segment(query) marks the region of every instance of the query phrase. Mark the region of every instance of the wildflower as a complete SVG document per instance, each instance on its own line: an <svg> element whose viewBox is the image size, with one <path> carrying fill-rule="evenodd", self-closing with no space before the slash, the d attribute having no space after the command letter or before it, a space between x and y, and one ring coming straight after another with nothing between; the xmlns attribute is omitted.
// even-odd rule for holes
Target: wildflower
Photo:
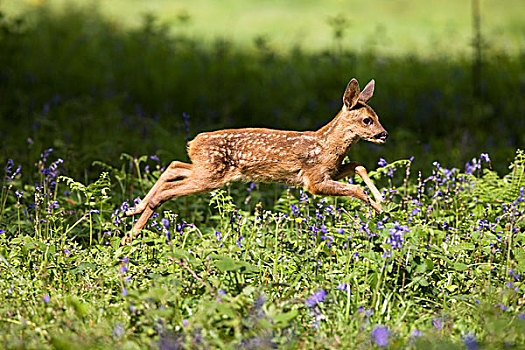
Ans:
<svg viewBox="0 0 525 350"><path fill-rule="evenodd" d="M490 159L488 154L484 153L483 152L480 156L480 160L483 161L488 162L486 163L490 163Z"/></svg>
<svg viewBox="0 0 525 350"><path fill-rule="evenodd" d="M519 320L525 321L525 312L524 314L523 312L519 314L518 317Z"/></svg>
<svg viewBox="0 0 525 350"><path fill-rule="evenodd" d="M167 218L162 218L161 220L161 224L166 228L164 229L169 229L169 220L165 219Z"/></svg>
<svg viewBox="0 0 525 350"><path fill-rule="evenodd" d="M474 350L478 349L478 344L475 335L471 333L466 334L468 335L462 336L462 338L464 343L467 349L468 350Z"/></svg>
<svg viewBox="0 0 525 350"><path fill-rule="evenodd" d="M365 310L366 309L362 306L359 306L357 309L358 312L364 312Z"/></svg>
<svg viewBox="0 0 525 350"><path fill-rule="evenodd" d="M411 332L411 336L414 337L414 338L423 336L423 331L415 329Z"/></svg>
<svg viewBox="0 0 525 350"><path fill-rule="evenodd" d="M338 228L336 231L338 234L343 235L344 233L344 229L342 228Z"/></svg>
<svg viewBox="0 0 525 350"><path fill-rule="evenodd" d="M372 331L372 335L374 343L379 347L383 348L388 346L389 340L389 336L390 332L387 326L376 326Z"/></svg>
<svg viewBox="0 0 525 350"><path fill-rule="evenodd" d="M72 253L67 249L63 249L62 252L69 255L70 254Z"/></svg>
<svg viewBox="0 0 525 350"><path fill-rule="evenodd" d="M129 205L127 201L125 201L121 204L120 209L120 210L123 214L124 213L129 209Z"/></svg>
<svg viewBox="0 0 525 350"><path fill-rule="evenodd" d="M122 290L121 294L123 295L121 296L125 296L124 297L128 295L128 291L126 287L123 287Z"/></svg>
<svg viewBox="0 0 525 350"><path fill-rule="evenodd" d="M313 308L319 303L324 301L327 294L325 290L321 289L319 289L310 297L306 299L305 303L309 308Z"/></svg>
<svg viewBox="0 0 525 350"><path fill-rule="evenodd" d="M239 248L242 248L241 241L245 239L244 238L240 233L238 235L237 244Z"/></svg>
<svg viewBox="0 0 525 350"><path fill-rule="evenodd" d="M14 284L12 283L11 282L10 287L8 290L8 294L11 294L13 292L14 288Z"/></svg>
<svg viewBox="0 0 525 350"><path fill-rule="evenodd" d="M182 325L185 327L187 327L188 323L188 320L187 319L183 319L182 321Z"/></svg>
<svg viewBox="0 0 525 350"><path fill-rule="evenodd" d="M336 288L342 291L350 291L350 286L345 282L343 282L339 284Z"/></svg>
<svg viewBox="0 0 525 350"><path fill-rule="evenodd" d="M436 318L434 318L432 319L432 323L435 329L441 330L440 329L442 328L443 324L443 319L440 317Z"/></svg>
<svg viewBox="0 0 525 350"><path fill-rule="evenodd" d="M388 165L388 163L385 159L381 158L380 159L378 162L378 164L380 167L384 167Z"/></svg>
<svg viewBox="0 0 525 350"><path fill-rule="evenodd" d="M47 294L43 296L43 301L46 303L48 303L50 300L49 294L48 296Z"/></svg>
<svg viewBox="0 0 525 350"><path fill-rule="evenodd" d="M220 231L216 231L215 233L217 241L220 242L221 242L222 238L222 232ZM222 243L221 244L222 246Z"/></svg>
<svg viewBox="0 0 525 350"><path fill-rule="evenodd" d="M389 229L389 233L391 235L388 237L386 242L391 245L393 249L401 249L403 244L404 240L403 236L405 232L410 232L411 230L405 225L401 225L396 221L394 224L394 228Z"/></svg>
<svg viewBox="0 0 525 350"><path fill-rule="evenodd" d="M15 194L17 197L17 199L19 199L23 196L23 192L17 190L16 189Z"/></svg>
<svg viewBox="0 0 525 350"><path fill-rule="evenodd" d="M149 157L151 158L149 159L151 159L157 162L158 163L160 163L160 161L158 157L159 156L154 155Z"/></svg>

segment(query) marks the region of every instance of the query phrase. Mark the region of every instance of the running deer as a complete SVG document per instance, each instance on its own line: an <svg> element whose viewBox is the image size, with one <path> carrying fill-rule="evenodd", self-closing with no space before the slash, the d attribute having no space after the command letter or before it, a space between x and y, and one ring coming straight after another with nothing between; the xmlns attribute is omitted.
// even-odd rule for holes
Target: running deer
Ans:
<svg viewBox="0 0 525 350"><path fill-rule="evenodd" d="M122 239L122 244L129 242L145 225L155 209L171 198L212 191L232 181L279 183L291 186L304 187L313 194L331 196L352 196L370 204L377 212L381 212L383 199L380 193L370 179L365 168L357 162L342 163L348 151L360 138L380 145L386 141L388 133L381 125L375 112L367 103L374 93L374 80L370 81L361 92L356 79L352 79L348 84L344 93L342 109L332 121L318 130L301 132L254 128L232 129L201 133L188 143L188 154L192 163L173 161L140 203L126 212L127 216L141 214L130 233ZM369 188L376 201L371 200L358 185L343 183L337 181L355 173L359 174Z"/></svg>

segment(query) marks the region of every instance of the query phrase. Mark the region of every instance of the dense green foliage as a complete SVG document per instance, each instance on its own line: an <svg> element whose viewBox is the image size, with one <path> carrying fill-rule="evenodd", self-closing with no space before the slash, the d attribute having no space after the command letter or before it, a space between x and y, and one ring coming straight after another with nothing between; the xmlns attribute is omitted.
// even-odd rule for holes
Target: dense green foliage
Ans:
<svg viewBox="0 0 525 350"><path fill-rule="evenodd" d="M4 348L47 346L57 348L132 348L152 346L164 349L193 348L368 348L387 343L393 348L406 347L436 349L483 345L489 348L524 345L525 307L523 276L525 272L525 154L519 150L508 176L501 178L491 170L487 154L472 161L464 172L435 165L430 178L411 175L409 159L385 164L370 174L382 188L386 198L385 213L378 215L355 199L314 197L294 188L281 190L273 207L264 206L258 199L272 196L272 187L237 185L205 195L189 197L167 203L133 244L120 247L120 237L130 229L133 218L123 218L130 192L139 196L159 175L160 167L155 159L124 156L121 169L101 164L106 170L89 186L58 174L63 164L46 150L35 169L41 175L36 186L23 182L15 164L7 164L1 200L0 272L1 336Z"/></svg>
<svg viewBox="0 0 525 350"><path fill-rule="evenodd" d="M524 144L525 103L522 98L524 83L523 74L525 59L486 49L483 57L479 96L474 94L472 62L466 58L450 59L443 55L423 59L416 56L390 57L377 55L373 50L358 54L346 49L317 53L306 53L299 49L274 51L262 40L257 41L252 51L241 51L226 40L218 40L210 47L184 36L171 35L150 16L140 28L127 31L121 30L99 16L95 10L87 14L81 10L58 14L43 9L19 24L8 18L1 22L0 82L2 101L0 105L1 156L14 158L26 165L46 147L53 147L66 161L69 175L81 175L94 159L115 163L121 153L137 154L156 154L180 160L185 159L185 140L201 131L230 127L261 126L274 128L315 129L327 122L338 112L346 83L354 76L364 85L371 77L376 79L376 92L371 102L391 136L387 147L359 144L352 152L353 159L372 165L381 157L391 159L415 157L415 167L428 169L435 159L449 166L462 164L480 152L490 152L496 168L501 171L512 158L515 148ZM183 113L189 115L189 131L185 131Z"/></svg>
<svg viewBox="0 0 525 350"><path fill-rule="evenodd" d="M524 60L522 47L512 55L483 41L480 62L464 56L449 57L446 51L430 55L386 56L376 43L358 51L349 49L335 26L333 50L308 52L300 47L279 50L261 35L249 49L223 39L204 43L182 31L174 31L149 15L141 26L129 29L107 19L95 9L73 9L63 14L44 6L20 19L0 17L0 177L0 348L22 348L161 348L411 348L416 349L524 347L525 341L525 154L520 149L525 143ZM304 130L320 127L339 111L343 89L351 77L357 77L362 84L375 77L377 90L371 102L391 136L386 145L357 144L349 158L363 162L386 198L385 213L377 214L361 202L350 198L323 198L278 185L234 184L208 194L167 201L135 242L121 247L120 240L136 219L122 217L127 207L145 194L171 159L185 160L185 141L201 131L229 127L258 126Z"/></svg>

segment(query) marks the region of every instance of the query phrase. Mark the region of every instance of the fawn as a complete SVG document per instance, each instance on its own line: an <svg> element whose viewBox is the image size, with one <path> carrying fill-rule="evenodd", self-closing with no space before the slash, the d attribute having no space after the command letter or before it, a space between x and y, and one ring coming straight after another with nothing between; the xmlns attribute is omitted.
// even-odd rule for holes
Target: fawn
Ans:
<svg viewBox="0 0 525 350"><path fill-rule="evenodd" d="M386 141L388 134L379 121L375 112L367 103L374 93L374 80L370 81L361 92L356 79L352 79L348 84L343 96L343 107L333 120L318 130L301 132L256 128L230 129L201 133L188 143L188 154L192 163L173 161L140 203L126 212L128 216L142 213L131 232L122 239L122 244L129 242L145 225L156 208L171 198L212 191L232 181L280 183L292 186L303 186L310 192L317 195L356 197L369 204L378 212L382 211L381 203L383 199L380 193L370 179L365 168L356 162L342 163L348 151L360 138L380 145ZM336 181L355 173L359 174L369 188L376 201L371 200L359 186Z"/></svg>

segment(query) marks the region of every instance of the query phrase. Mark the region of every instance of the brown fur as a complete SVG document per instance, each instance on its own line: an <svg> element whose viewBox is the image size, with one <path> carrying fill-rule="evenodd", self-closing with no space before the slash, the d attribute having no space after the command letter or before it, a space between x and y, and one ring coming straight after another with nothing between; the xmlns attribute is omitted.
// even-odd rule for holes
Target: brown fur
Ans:
<svg viewBox="0 0 525 350"><path fill-rule="evenodd" d="M382 197L367 175L366 169L356 162L342 163L349 149L360 139L383 144L388 135L380 123L374 110L365 103L373 96L374 84L373 79L361 93L356 79L351 79L343 96L343 108L332 121L317 131L296 132L258 128L232 129L201 133L188 143L188 153L192 164L173 161L143 200L134 208L130 209L126 214L130 215L142 213L129 236L123 238L123 245L142 229L155 209L171 198L210 191L236 180L285 184L304 187L314 194L336 196L353 196L371 204L376 211L381 212ZM342 183L335 181L355 173L361 176L377 201L371 201L359 186Z"/></svg>

